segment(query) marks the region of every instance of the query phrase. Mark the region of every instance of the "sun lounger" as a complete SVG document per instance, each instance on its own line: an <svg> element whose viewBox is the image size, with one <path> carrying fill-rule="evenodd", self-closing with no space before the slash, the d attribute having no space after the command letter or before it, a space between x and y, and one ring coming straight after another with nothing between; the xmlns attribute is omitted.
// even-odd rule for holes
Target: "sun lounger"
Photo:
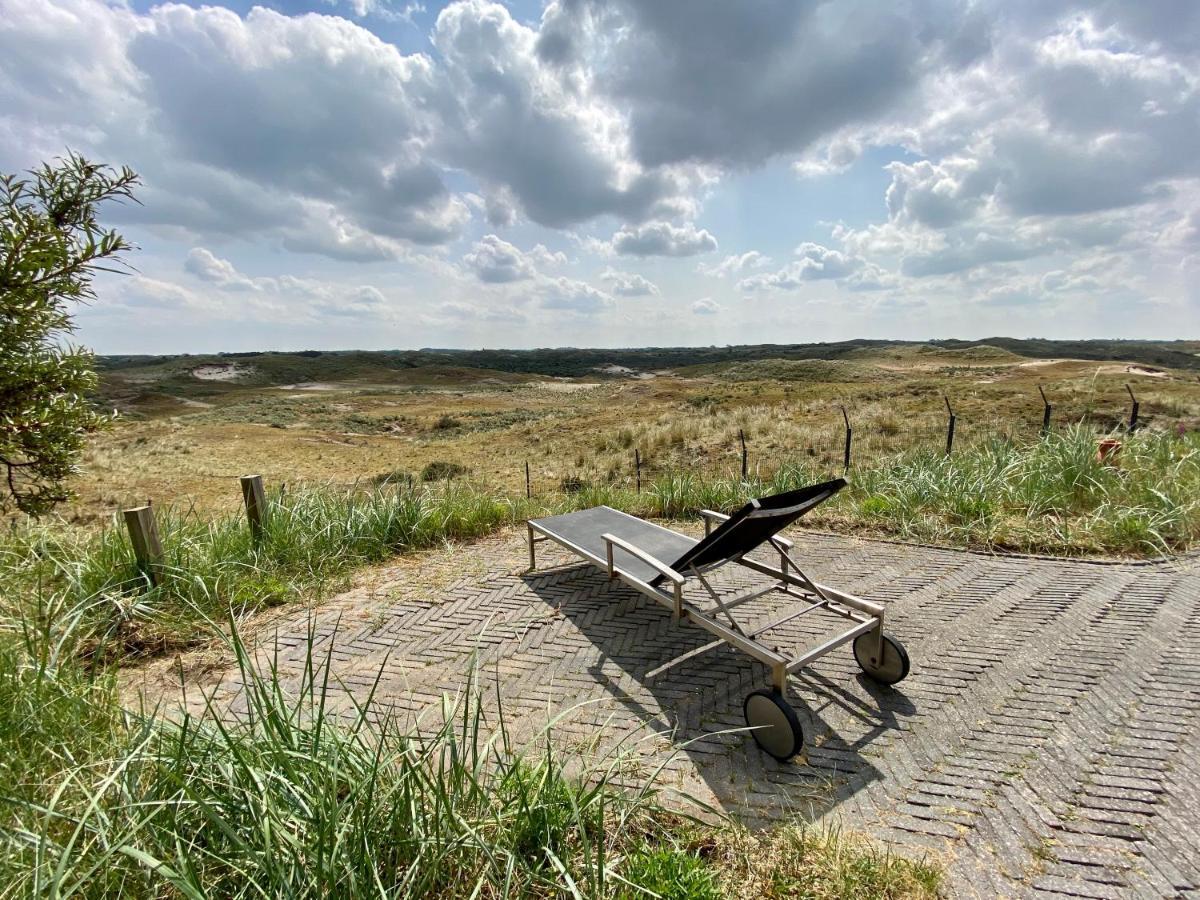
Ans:
<svg viewBox="0 0 1200 900"><path fill-rule="evenodd" d="M856 659L866 676L885 684L895 684L908 675L909 659L903 645L883 631L884 606L809 580L792 556L793 545L779 533L814 507L833 496L847 482L836 480L752 501L729 516L707 510L701 512L707 534L701 541L606 506L528 521L530 569L536 569L535 544L543 540L553 540L671 610L676 621L690 621L770 667L772 688L753 691L744 702L744 715L760 748L779 759L789 759L801 750L804 735L798 716L786 698L788 676L850 641ZM851 628L819 645L790 656L763 642L765 633L818 610L851 621ZM737 564L771 577L772 584L726 599L714 590L704 575L727 564ZM753 630L738 623L734 609L775 592L797 599L797 608ZM766 544L778 555L778 567L746 555Z"/></svg>

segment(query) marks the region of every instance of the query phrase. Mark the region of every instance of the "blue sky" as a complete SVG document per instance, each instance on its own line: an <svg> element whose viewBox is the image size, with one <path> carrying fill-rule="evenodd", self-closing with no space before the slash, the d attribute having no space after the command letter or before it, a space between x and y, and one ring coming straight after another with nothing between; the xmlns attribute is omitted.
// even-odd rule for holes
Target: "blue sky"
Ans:
<svg viewBox="0 0 1200 900"><path fill-rule="evenodd" d="M94 0L0 0L0 171L18 171L71 149L142 174L141 206L112 210L109 218L137 244L132 275L102 278L97 302L79 311L77 339L108 353L323 348L606 346L796 342L868 337L1198 337L1200 308L1200 5L1169 2L769 0L748 4L693 0L564 0L516 3L342 0L194 5Z"/></svg>

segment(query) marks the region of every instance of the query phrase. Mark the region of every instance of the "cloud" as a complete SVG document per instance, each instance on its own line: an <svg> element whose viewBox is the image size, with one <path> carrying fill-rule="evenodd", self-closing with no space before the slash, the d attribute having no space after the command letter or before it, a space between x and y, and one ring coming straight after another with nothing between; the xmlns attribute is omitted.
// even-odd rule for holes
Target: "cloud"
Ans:
<svg viewBox="0 0 1200 900"><path fill-rule="evenodd" d="M527 315L517 308L510 306L482 306L452 301L447 301L437 307L436 312L439 317L464 321L474 321L498 323L523 323L527 321Z"/></svg>
<svg viewBox="0 0 1200 900"><path fill-rule="evenodd" d="M719 2L693 3L688 0L629 0L610 2L552 2L543 18L542 55L563 69L602 72L605 91L620 108L629 109L630 139L637 161L650 166L692 162L732 167L754 166L778 154L796 153L840 129L888 111L918 89L923 79L944 66L966 66L987 48L986 21L966 14L964 5L952 2L900 3L883 9L867 1L841 4L799 3L782 0L749 5Z"/></svg>
<svg viewBox="0 0 1200 900"><path fill-rule="evenodd" d="M1067 257L1098 245L1121 245L1126 253L1159 254L1163 221L1185 214L1200 179L1200 158L1188 148L1200 145L1200 79L1196 79L1197 44L1184 51L1167 16L1134 13L1131 3L1076 10L1064 2L1035 13L1032 7L992 28L991 49L971 67L944 72L913 107L898 110L856 135L861 143L897 142L926 159L887 164L891 180L886 195L889 221L844 235L853 252L894 256L904 276L921 279L950 276L980 279L988 268L1003 278L999 264L1018 265L1056 255Z"/></svg>
<svg viewBox="0 0 1200 900"><path fill-rule="evenodd" d="M489 283L504 283L532 278L536 272L532 261L513 245L506 242L494 235L487 235L474 245L473 251L464 256L464 263L473 270L480 280Z"/></svg>
<svg viewBox="0 0 1200 900"><path fill-rule="evenodd" d="M441 62L441 89L431 103L444 125L431 149L451 165L468 170L489 189L506 189L529 218L543 226L563 227L607 214L637 222L657 212L679 211L686 181L679 172L643 166L630 156L621 114L590 81L564 78L537 53L538 31L516 22L502 5L476 0L466 0L447 7L439 14L432 38Z"/></svg>
<svg viewBox="0 0 1200 900"><path fill-rule="evenodd" d="M980 172L980 164L977 160L951 159L938 164L925 160L911 165L894 161L884 168L893 176L885 196L890 218L894 221L917 223L932 228L943 228L956 224L973 216L981 209L989 186L986 174Z"/></svg>
<svg viewBox="0 0 1200 900"><path fill-rule="evenodd" d="M1038 241L980 232L960 238L954 235L937 249L912 253L904 257L901 267L903 274L917 278L954 274L991 264L1024 261L1045 252L1046 246Z"/></svg>
<svg viewBox="0 0 1200 900"><path fill-rule="evenodd" d="M598 313L613 307L615 302L611 296L583 282L563 277L544 280L539 286L540 306L545 309L564 310L586 315Z"/></svg>
<svg viewBox="0 0 1200 900"><path fill-rule="evenodd" d="M395 22L402 22L412 25L416 15L426 12L426 8L423 4L416 2L408 2L398 9L392 0L323 0L327 5L338 8L345 7L356 17L361 18L374 16L386 21Z"/></svg>
<svg viewBox="0 0 1200 900"><path fill-rule="evenodd" d="M805 282L846 278L863 266L863 261L840 251L810 242L804 242L796 248L795 253L798 259L773 273L767 273L751 276L738 282L738 288L745 292L768 291L789 291L797 289Z"/></svg>
<svg viewBox="0 0 1200 900"><path fill-rule="evenodd" d="M850 290L977 300L1014 279L1049 305L1058 294L1128 285L1129 294L1192 298L1200 243L1200 47L1195 36L1200 14L1188 4L902 0L883 9L869 1L737 4L675 0L555 0L535 19L519 19L498 3L458 0L439 12L421 52L404 52L364 27L420 14L419 5L401 0L329 0L325 13L289 16L261 5L242 13L216 6L64 0L0 0L0 169L14 171L73 147L99 159L128 163L143 174L142 205L113 210L112 222L194 254L184 263L193 300L210 296L257 305L294 302L258 278L231 273L204 247L228 247L238 261L279 251L321 255L339 264L444 266L456 291L463 272L447 260L464 236L494 230L467 249L461 264L513 305L519 295L584 306L655 289L629 272L603 282L604 291L560 288L545 272L568 261L540 244L527 251L499 238L516 223L609 236L577 239L580 256L683 257L717 251L717 235L738 224L724 201L702 210L707 198L743 189L736 176L774 160L798 177L830 179L811 192L835 196L799 213L836 221L842 213L833 177L859 197L869 170L882 165L888 182L878 219L853 202L830 239L773 264L753 250L692 269L754 291L787 291L823 279ZM1130 262L1120 271L1077 271L1099 247ZM342 286L330 302L377 309ZM141 297L159 290L166 305L182 297L143 284Z"/></svg>
<svg viewBox="0 0 1200 900"><path fill-rule="evenodd" d="M463 258L463 262L485 283L499 284L534 278L538 273L538 267L547 267L567 264L567 256L561 252L552 252L540 243L526 253L495 235L490 234L483 237Z"/></svg>
<svg viewBox="0 0 1200 900"><path fill-rule="evenodd" d="M601 274L601 280L610 285L613 293L622 296L650 296L659 294L659 290L655 284L638 274L618 271L609 267Z"/></svg>
<svg viewBox="0 0 1200 900"><path fill-rule="evenodd" d="M184 269L204 281L211 282L221 287L231 289L254 289L255 285L252 280L243 275L228 261L217 257L205 248L195 247L188 254L184 264Z"/></svg>
<svg viewBox="0 0 1200 900"><path fill-rule="evenodd" d="M201 247L190 249L184 261L184 270L209 287L202 295L182 286L172 285L173 291L167 290L165 282L142 279L133 288L134 293L146 296L156 292L164 296L164 305L182 305L205 308L226 318L266 321L317 321L328 318L385 319L392 313L386 295L373 285L350 285L287 274L276 276L250 277L238 270L234 264Z"/></svg>
<svg viewBox="0 0 1200 900"><path fill-rule="evenodd" d="M175 283L141 275L135 275L121 281L115 293L116 301L101 306L163 309L197 309L202 310L213 307L197 294Z"/></svg>
<svg viewBox="0 0 1200 900"><path fill-rule="evenodd" d="M701 264L698 269L702 274L718 277L731 277L742 272L762 267L770 263L770 258L757 251L752 250L738 255L728 255L719 263L712 266Z"/></svg>
<svg viewBox="0 0 1200 900"><path fill-rule="evenodd" d="M710 298L706 297L697 300L692 304L691 309L692 313L696 315L715 315L722 311L722 307Z"/></svg>
<svg viewBox="0 0 1200 900"><path fill-rule="evenodd" d="M129 42L128 58L143 77L144 95L152 120L176 155L310 201L332 203L355 225L376 235L424 244L442 243L456 235L468 216L465 204L447 190L438 167L421 152L433 127L420 98L433 89L431 65L427 57L405 56L367 31L341 19L320 16L290 17L257 6L242 18L227 9L162 6L149 12L151 27L137 32Z"/></svg>
<svg viewBox="0 0 1200 900"><path fill-rule="evenodd" d="M698 229L690 223L680 226L661 221L648 223L635 227L626 227L614 234L610 243L615 252L623 255L680 257L715 251L718 245L714 236L706 230Z"/></svg>
<svg viewBox="0 0 1200 900"><path fill-rule="evenodd" d="M500 187L491 190L485 199L485 218L489 225L499 228L511 226L517 221L516 199L505 188Z"/></svg>
<svg viewBox="0 0 1200 900"><path fill-rule="evenodd" d="M376 287L366 285L327 296L319 294L314 300L311 308L318 316L330 316L357 319L373 319L385 314L387 310L387 299Z"/></svg>

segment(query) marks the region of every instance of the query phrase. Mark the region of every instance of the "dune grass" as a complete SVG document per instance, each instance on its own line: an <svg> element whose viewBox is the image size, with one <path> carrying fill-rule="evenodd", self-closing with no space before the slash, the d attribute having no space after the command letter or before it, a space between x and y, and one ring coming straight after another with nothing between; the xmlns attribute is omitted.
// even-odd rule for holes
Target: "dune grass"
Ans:
<svg viewBox="0 0 1200 900"><path fill-rule="evenodd" d="M953 455L927 450L910 451L851 471L849 487L816 511L805 523L835 530L953 546L1070 555L1156 556L1186 551L1200 542L1200 435L1175 436L1158 431L1123 436L1120 452L1106 464L1097 459L1097 434L1090 428L1073 427L1027 443L996 437ZM753 496L787 490L829 477L802 457L786 460L770 475L705 479L685 472L665 477L649 487L650 503L634 501L644 511L669 518L686 518L705 507L727 511Z"/></svg>
<svg viewBox="0 0 1200 900"><path fill-rule="evenodd" d="M210 620L248 612L341 588L351 570L401 552L481 535L534 516L607 503L643 516L691 520L703 508L729 511L751 497L791 489L830 477L803 457L784 460L774 472L711 478L680 472L661 477L639 493L617 483L582 483L570 492L526 498L500 496L464 481L368 484L353 490L314 487L273 495L264 539L256 544L239 514L207 519L176 508L161 507L157 514L166 555L156 588L135 567L124 528L115 521L98 532L47 522L12 529L0 542L0 573L8 589L0 596L0 613L13 621L61 623L68 615L79 619L77 632L92 659L159 654L194 642ZM851 485L805 520L814 527L940 544L1073 555L1153 556L1188 550L1200 540L1200 435L1138 434L1127 438L1113 465L1097 461L1093 432L1079 427L1024 444L996 439L952 456L917 450L851 472Z"/></svg>

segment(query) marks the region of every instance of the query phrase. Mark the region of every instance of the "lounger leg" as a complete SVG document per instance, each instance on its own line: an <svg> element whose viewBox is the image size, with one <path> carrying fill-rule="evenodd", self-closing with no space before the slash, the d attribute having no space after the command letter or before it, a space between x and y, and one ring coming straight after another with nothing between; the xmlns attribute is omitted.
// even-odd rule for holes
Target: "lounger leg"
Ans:
<svg viewBox="0 0 1200 900"><path fill-rule="evenodd" d="M772 666L772 684L782 697L786 697L787 691L787 669L785 664L780 663Z"/></svg>
<svg viewBox="0 0 1200 900"><path fill-rule="evenodd" d="M531 525L527 524L529 560L529 569L532 573L536 568L535 547L534 531Z"/></svg>

